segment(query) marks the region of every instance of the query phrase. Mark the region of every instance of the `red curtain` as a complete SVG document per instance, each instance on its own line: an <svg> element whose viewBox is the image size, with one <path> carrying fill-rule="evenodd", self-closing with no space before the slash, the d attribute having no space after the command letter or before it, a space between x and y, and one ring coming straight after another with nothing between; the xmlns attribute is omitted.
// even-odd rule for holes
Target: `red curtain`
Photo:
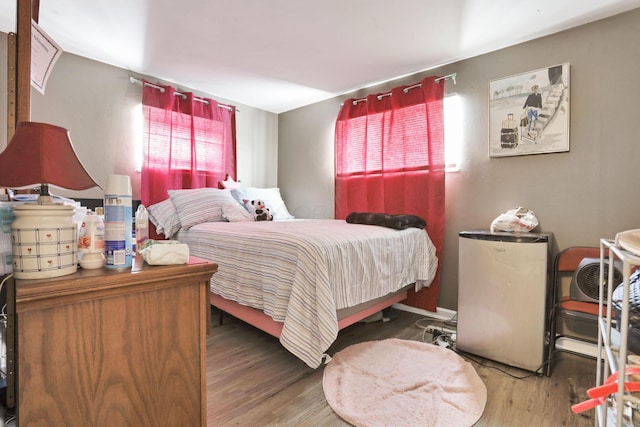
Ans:
<svg viewBox="0 0 640 427"><path fill-rule="evenodd" d="M235 107L221 104L212 99L195 97L192 93L177 94L175 87L154 85L143 82L144 139L143 162L141 177L141 202L147 206L162 201L168 197L167 191L173 189L212 187L217 188L218 182L224 180L227 173L236 176L236 138Z"/></svg>
<svg viewBox="0 0 640 427"><path fill-rule="evenodd" d="M424 218L427 223L426 229L436 248L437 256L441 260L444 237L444 196L445 184L443 99L444 85L434 81L434 77L427 77L417 85L397 87L386 93L370 95L363 99L345 101L337 119L335 134L335 217L342 220L351 212L382 212L392 214L413 214ZM410 294L406 304L436 312L440 283L440 262L437 275L430 287Z"/></svg>

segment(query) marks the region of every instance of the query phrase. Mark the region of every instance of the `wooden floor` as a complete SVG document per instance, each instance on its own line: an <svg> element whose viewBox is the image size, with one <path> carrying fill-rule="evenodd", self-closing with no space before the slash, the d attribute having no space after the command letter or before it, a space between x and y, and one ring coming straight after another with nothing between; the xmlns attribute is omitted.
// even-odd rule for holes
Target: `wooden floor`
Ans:
<svg viewBox="0 0 640 427"><path fill-rule="evenodd" d="M238 320L225 316L223 325L218 325L218 312L212 311L212 330L207 340L207 396L208 426L347 426L326 403L322 388L323 368L311 369L285 350L276 339ZM476 427L560 426L594 426L594 410L578 415L571 412L570 405L586 399L586 390L594 385L595 360L558 351L555 357L552 377L532 376L523 379L513 378L527 376L527 372L474 357L472 363L487 387L488 397L484 412ZM354 343L395 337L405 339L422 340L423 332L415 323L420 319L421 326L428 321L421 316L397 310L398 317L390 322L359 323L343 330L328 353L332 354ZM503 373L492 366L508 372Z"/></svg>

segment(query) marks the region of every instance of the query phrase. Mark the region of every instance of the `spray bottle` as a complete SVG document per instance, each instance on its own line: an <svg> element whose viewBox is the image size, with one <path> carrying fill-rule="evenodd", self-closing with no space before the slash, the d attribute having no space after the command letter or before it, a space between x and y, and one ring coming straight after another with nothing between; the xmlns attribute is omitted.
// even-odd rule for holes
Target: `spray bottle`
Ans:
<svg viewBox="0 0 640 427"><path fill-rule="evenodd" d="M143 245L149 237L149 224L148 213L144 205L140 204L137 209L135 216L135 225L136 247L138 252L142 249Z"/></svg>
<svg viewBox="0 0 640 427"><path fill-rule="evenodd" d="M132 207L130 177L125 175L108 175L104 199L104 231L106 266L108 268L130 268L132 265L132 244L131 239L132 231L131 227Z"/></svg>

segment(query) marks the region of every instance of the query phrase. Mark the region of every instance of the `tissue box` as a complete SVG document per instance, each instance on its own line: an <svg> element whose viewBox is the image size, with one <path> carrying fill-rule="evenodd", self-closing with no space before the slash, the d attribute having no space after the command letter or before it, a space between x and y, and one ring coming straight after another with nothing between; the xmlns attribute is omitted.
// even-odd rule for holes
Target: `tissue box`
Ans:
<svg viewBox="0 0 640 427"><path fill-rule="evenodd" d="M143 246L141 253L145 261L150 265L165 265L186 264L189 259L189 249L187 245L174 240L159 241L151 240L147 240Z"/></svg>

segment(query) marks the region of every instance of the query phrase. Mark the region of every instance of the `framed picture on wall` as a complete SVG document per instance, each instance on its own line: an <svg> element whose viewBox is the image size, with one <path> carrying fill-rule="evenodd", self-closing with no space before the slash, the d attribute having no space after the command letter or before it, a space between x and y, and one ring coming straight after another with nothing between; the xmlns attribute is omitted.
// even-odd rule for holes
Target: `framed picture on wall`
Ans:
<svg viewBox="0 0 640 427"><path fill-rule="evenodd" d="M569 62L520 74L489 81L489 157L499 157L538 154L569 151L570 76L569 71Z"/></svg>

